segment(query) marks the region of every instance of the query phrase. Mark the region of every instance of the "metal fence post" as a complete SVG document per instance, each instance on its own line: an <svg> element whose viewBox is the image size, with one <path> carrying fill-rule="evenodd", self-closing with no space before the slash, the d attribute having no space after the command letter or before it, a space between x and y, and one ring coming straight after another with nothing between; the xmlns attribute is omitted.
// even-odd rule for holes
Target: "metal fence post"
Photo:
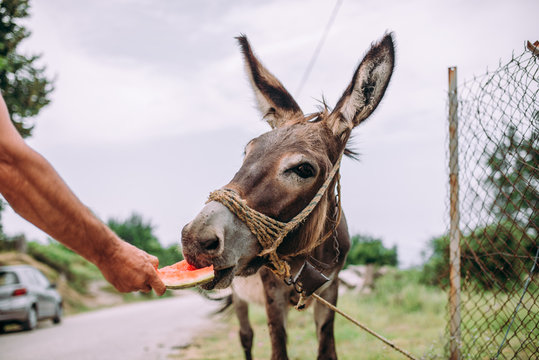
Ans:
<svg viewBox="0 0 539 360"><path fill-rule="evenodd" d="M459 171L458 162L458 109L457 86L457 67L451 67L448 69L449 123L449 160L450 200L450 251L449 255L450 277L449 307L450 321L450 360L460 360L460 326L461 322L460 309L460 239L459 220L460 216L459 211L459 184L458 175Z"/></svg>

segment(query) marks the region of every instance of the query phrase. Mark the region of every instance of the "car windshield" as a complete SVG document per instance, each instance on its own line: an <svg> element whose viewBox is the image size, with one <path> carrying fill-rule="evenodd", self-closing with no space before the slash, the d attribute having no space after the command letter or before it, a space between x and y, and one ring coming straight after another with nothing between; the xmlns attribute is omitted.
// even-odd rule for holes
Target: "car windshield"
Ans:
<svg viewBox="0 0 539 360"><path fill-rule="evenodd" d="M11 272L1 272L0 270L0 286L5 285L9 285L16 284L18 283L18 279L15 273Z"/></svg>

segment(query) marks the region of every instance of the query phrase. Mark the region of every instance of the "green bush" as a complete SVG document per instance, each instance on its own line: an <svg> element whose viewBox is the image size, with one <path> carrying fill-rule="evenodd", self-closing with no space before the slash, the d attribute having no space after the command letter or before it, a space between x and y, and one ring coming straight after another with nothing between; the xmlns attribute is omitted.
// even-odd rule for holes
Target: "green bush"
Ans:
<svg viewBox="0 0 539 360"><path fill-rule="evenodd" d="M449 239L447 235L430 239L427 247L428 247L427 251L430 255L426 262L423 265L423 266L420 278L421 282L430 285L438 285L444 288L449 285Z"/></svg>
<svg viewBox="0 0 539 360"><path fill-rule="evenodd" d="M123 221L112 219L108 220L108 226L122 239L152 255L156 256L159 260L159 266L161 267L173 264L183 259L183 257L178 245L172 245L166 248L163 248L156 236L153 234L154 228L150 221L145 221L140 214L133 213L130 217Z"/></svg>
<svg viewBox="0 0 539 360"><path fill-rule="evenodd" d="M44 263L58 272L65 275L73 288L82 293L86 293L88 284L91 280L100 278L99 270L92 264L63 245L51 239L48 245L42 244L35 242L28 243L28 254L40 262Z"/></svg>
<svg viewBox="0 0 539 360"><path fill-rule="evenodd" d="M153 233L154 228L151 222L144 220L141 215L134 213L130 217L123 221L112 219L108 220L108 226L121 238L131 244L151 254L155 254L162 250L162 247L157 238Z"/></svg>
<svg viewBox="0 0 539 360"><path fill-rule="evenodd" d="M466 236L462 236L460 248L461 256L461 277L484 289L493 289L506 290L511 288L515 282L521 283L528 275L537 248L536 241L516 224L510 221L501 221L501 222L476 229ZM424 283L441 285L443 288L449 284L449 238L445 235L431 240L429 244L431 255L424 265L421 279Z"/></svg>
<svg viewBox="0 0 539 360"><path fill-rule="evenodd" d="M68 274L70 271L70 265L75 254L70 250L66 248L61 244L52 242L46 245L35 242L30 242L28 245L28 253L37 260L46 264L60 273Z"/></svg>
<svg viewBox="0 0 539 360"><path fill-rule="evenodd" d="M353 264L357 265L372 264L383 266L383 265L396 266L398 262L397 257L397 247L395 246L389 249L385 247L380 239L362 235L356 235L351 238L351 247L346 260L345 266Z"/></svg>
<svg viewBox="0 0 539 360"><path fill-rule="evenodd" d="M162 249L152 254L157 257L158 257L159 261L159 266L161 267L171 265L183 259L183 255L179 246L180 245L172 245Z"/></svg>

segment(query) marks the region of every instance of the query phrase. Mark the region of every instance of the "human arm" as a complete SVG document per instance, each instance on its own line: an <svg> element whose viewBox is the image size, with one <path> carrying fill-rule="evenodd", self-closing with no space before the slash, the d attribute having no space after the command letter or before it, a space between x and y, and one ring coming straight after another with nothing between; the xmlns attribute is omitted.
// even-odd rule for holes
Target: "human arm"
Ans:
<svg viewBox="0 0 539 360"><path fill-rule="evenodd" d="M122 240L90 211L71 191L47 160L28 146L12 125L4 100L0 96L0 192L17 213L54 238L96 265L110 283L122 292L137 291L149 291L153 288L158 295L163 295L165 287L156 272L158 259Z"/></svg>

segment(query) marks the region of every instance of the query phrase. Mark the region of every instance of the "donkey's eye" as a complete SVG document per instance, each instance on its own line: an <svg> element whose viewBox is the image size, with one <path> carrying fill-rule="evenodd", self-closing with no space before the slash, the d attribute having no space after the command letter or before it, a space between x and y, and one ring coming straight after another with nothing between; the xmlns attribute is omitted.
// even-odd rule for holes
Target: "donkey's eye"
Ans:
<svg viewBox="0 0 539 360"><path fill-rule="evenodd" d="M313 166L308 163L303 163L299 165L289 170L291 170L292 171L302 178L307 178L312 177L315 175L315 171L313 167Z"/></svg>

